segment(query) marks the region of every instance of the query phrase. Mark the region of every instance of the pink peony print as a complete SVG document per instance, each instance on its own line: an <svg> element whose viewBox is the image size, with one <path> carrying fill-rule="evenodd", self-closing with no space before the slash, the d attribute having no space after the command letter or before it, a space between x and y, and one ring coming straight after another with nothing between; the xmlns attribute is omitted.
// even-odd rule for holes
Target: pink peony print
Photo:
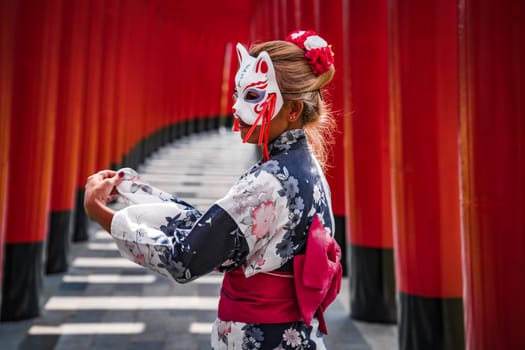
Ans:
<svg viewBox="0 0 525 350"><path fill-rule="evenodd" d="M266 261L262 256L257 262L257 265L260 267L264 265Z"/></svg>
<svg viewBox="0 0 525 350"><path fill-rule="evenodd" d="M286 329L283 335L283 338L287 345L292 347L294 348L297 346L301 345L301 339L300 335L298 331L292 328L288 328L290 329Z"/></svg>
<svg viewBox="0 0 525 350"><path fill-rule="evenodd" d="M144 265L145 263L145 258L144 254L138 254L134 256L134 262L140 265Z"/></svg>
<svg viewBox="0 0 525 350"><path fill-rule="evenodd" d="M254 209L252 213L253 217L253 224L252 233L257 239L262 238L265 234L269 232L270 227L274 224L276 218L275 213L275 207L273 201L268 201L263 203Z"/></svg>
<svg viewBox="0 0 525 350"><path fill-rule="evenodd" d="M227 336L231 331L231 321L224 321L220 320L218 326L218 332L220 336Z"/></svg>

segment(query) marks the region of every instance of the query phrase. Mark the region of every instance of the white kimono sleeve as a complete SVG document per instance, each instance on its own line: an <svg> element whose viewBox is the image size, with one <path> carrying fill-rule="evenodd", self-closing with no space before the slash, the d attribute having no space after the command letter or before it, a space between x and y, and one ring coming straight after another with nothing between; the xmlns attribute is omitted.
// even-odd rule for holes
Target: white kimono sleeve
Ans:
<svg viewBox="0 0 525 350"><path fill-rule="evenodd" d="M117 189L126 197L127 201L134 203L140 201L146 204L134 204L116 212L111 223L111 233L122 256L155 272L165 277L173 279L178 282L186 282L211 271L229 259L235 258L242 244L239 238L237 226L227 213L217 206L213 206L203 214L188 204L151 186L141 183L137 184L137 178L123 182Z"/></svg>

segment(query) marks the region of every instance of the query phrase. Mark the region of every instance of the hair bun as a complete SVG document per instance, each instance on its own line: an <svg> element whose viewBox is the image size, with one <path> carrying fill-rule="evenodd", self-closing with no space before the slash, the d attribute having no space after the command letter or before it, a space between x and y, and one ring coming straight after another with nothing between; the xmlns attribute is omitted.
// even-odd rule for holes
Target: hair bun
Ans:
<svg viewBox="0 0 525 350"><path fill-rule="evenodd" d="M286 41L292 42L304 50L305 50L305 57L315 75L319 76L329 71L334 62L334 54L329 44L322 38L313 31L311 30L295 30L286 37Z"/></svg>

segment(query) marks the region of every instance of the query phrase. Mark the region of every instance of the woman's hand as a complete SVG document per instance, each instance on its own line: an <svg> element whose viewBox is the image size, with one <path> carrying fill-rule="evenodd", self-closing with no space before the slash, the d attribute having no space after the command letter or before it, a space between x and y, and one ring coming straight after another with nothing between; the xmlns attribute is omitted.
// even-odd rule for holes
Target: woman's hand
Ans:
<svg viewBox="0 0 525 350"><path fill-rule="evenodd" d="M112 170L102 170L88 177L85 187L84 204L84 209L87 215L97 222L109 232L110 232L111 223L114 213L114 211L107 207L107 203L115 199L118 195L116 188L123 180L123 176Z"/></svg>

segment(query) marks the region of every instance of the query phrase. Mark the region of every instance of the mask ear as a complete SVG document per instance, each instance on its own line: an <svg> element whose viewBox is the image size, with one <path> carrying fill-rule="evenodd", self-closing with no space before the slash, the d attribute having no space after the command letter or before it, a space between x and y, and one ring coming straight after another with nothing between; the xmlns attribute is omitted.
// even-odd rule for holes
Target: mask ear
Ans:
<svg viewBox="0 0 525 350"><path fill-rule="evenodd" d="M266 51L264 51L260 53L256 59L255 66L255 72L257 73L268 74L272 77L274 77L273 66L270 58Z"/></svg>
<svg viewBox="0 0 525 350"><path fill-rule="evenodd" d="M251 57L246 49L241 43L237 43L236 48L238 59L239 63L241 63L246 59L250 57Z"/></svg>

